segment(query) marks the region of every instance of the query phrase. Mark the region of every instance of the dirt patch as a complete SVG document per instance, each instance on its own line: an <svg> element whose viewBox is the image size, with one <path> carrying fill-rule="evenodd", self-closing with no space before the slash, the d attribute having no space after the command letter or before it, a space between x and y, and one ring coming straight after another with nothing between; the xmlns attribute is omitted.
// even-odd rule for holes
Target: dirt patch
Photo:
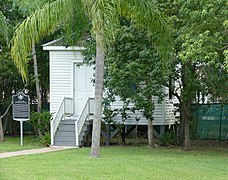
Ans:
<svg viewBox="0 0 228 180"><path fill-rule="evenodd" d="M191 145L192 149L201 150L208 150L223 151L227 151L228 153L228 141L224 141L210 140L191 140Z"/></svg>

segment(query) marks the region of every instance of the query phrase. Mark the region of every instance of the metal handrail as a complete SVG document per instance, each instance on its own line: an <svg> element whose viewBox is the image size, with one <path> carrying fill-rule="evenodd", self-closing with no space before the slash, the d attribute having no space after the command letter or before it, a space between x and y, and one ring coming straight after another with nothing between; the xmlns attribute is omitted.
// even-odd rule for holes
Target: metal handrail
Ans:
<svg viewBox="0 0 228 180"><path fill-rule="evenodd" d="M90 115L94 114L94 98L88 98L88 99L85 104L82 111L81 112L78 119L75 123L75 127L76 139L76 145L79 146L79 136L82 130L83 126L83 124L84 126L86 119L87 121L90 116Z"/></svg>
<svg viewBox="0 0 228 180"><path fill-rule="evenodd" d="M54 116L50 123L51 123L51 145L54 145L54 136L62 119L66 116L64 115L72 115L73 113L73 99L71 98L64 97L61 101L61 102L57 110L57 111Z"/></svg>

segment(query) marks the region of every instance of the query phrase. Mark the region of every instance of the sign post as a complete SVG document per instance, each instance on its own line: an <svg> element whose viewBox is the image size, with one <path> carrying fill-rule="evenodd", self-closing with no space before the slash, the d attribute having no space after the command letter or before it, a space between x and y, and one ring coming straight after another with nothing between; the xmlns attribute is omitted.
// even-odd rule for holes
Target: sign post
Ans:
<svg viewBox="0 0 228 180"><path fill-rule="evenodd" d="M23 146L23 121L25 121L29 120L30 116L30 103L29 96L24 94L23 92L20 92L15 95L12 96L13 110L13 119L17 121L20 121L20 138L21 146Z"/></svg>
<svg viewBox="0 0 228 180"><path fill-rule="evenodd" d="M23 145L23 120L20 120L20 143L22 147Z"/></svg>

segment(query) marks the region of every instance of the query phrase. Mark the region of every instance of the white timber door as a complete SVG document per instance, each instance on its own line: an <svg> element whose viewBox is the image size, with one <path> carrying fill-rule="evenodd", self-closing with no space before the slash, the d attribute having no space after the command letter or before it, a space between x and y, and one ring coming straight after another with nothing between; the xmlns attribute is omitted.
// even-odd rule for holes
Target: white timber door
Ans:
<svg viewBox="0 0 228 180"><path fill-rule="evenodd" d="M84 64L74 64L74 94L75 110L75 114L76 116L80 115L81 112L86 102L89 97L94 97L94 88L92 80L93 79L93 73L94 71L92 66L87 66Z"/></svg>

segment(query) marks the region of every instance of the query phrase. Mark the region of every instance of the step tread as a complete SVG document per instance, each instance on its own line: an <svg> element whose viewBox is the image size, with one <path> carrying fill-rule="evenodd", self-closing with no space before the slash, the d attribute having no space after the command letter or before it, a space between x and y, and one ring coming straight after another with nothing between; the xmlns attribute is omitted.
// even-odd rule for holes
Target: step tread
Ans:
<svg viewBox="0 0 228 180"><path fill-rule="evenodd" d="M75 131L58 131L55 136L75 136Z"/></svg>
<svg viewBox="0 0 228 180"><path fill-rule="evenodd" d="M64 120L62 121L61 121L60 125L75 125L75 120Z"/></svg>
<svg viewBox="0 0 228 180"><path fill-rule="evenodd" d="M54 145L59 146L76 146L76 143L74 142L64 142L58 141L60 142L54 142Z"/></svg>
<svg viewBox="0 0 228 180"><path fill-rule="evenodd" d="M75 120L73 120L67 119L69 120L65 120L61 121L61 122L54 138L54 145L59 146L75 146L75 140L76 142L75 133ZM84 138L87 133L87 131L89 131L91 130L90 127L92 123L92 121L85 121L85 123L82 128L82 130L79 136L79 143L82 144L87 140Z"/></svg>
<svg viewBox="0 0 228 180"><path fill-rule="evenodd" d="M60 138L66 139L69 138L67 139L74 138L75 138L75 135L67 136L56 135L55 138L55 139Z"/></svg>
<svg viewBox="0 0 228 180"><path fill-rule="evenodd" d="M75 142L76 141L75 138L69 139L57 138L58 139L55 138L54 142Z"/></svg>
<svg viewBox="0 0 228 180"><path fill-rule="evenodd" d="M62 125L64 126L60 125L60 128L59 126L58 131L75 131L75 127L74 126Z"/></svg>

